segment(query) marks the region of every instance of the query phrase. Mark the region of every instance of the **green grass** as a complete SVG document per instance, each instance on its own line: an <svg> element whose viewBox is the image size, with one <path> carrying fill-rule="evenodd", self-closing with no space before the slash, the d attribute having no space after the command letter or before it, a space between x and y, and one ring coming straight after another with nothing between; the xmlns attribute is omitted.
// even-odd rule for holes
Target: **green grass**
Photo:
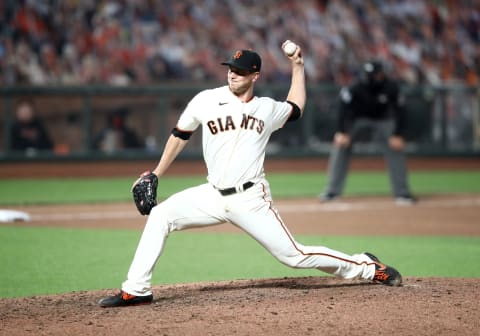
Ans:
<svg viewBox="0 0 480 336"><path fill-rule="evenodd" d="M119 287L127 272L141 233L135 230L96 230L53 228L16 227L0 225L0 264L2 268L0 275L0 297L14 297ZM153 280L153 284L166 284L188 282L292 276L326 275L314 270L293 270L279 263L247 235L181 232L172 234L167 243L164 256L159 260ZM395 266L406 276L480 277L480 268L475 266L480 258L480 237L322 237L310 235L296 237L302 244L323 245L349 254L369 250ZM133 182L132 178L78 179L28 179L10 180L0 179L0 205L55 204L67 203L131 201L130 187ZM415 194L480 193L480 171L455 171L413 172L409 176ZM326 176L322 173L304 173L300 174L268 174L274 197L313 197L322 191L326 183ZM390 188L386 172L352 172L348 177L345 195L390 195ZM205 176L167 177L161 179L158 198L162 199L185 188L205 182Z"/></svg>
<svg viewBox="0 0 480 336"><path fill-rule="evenodd" d="M409 176L409 181L413 192L417 194L448 193L480 193L480 171L412 171ZM271 174L268 176L274 196L277 197L300 197L304 196L309 197L318 195L325 188L327 181L326 175L321 173L303 173L298 175L288 174ZM383 171L376 171L372 172L352 172L347 177L345 195L390 195L390 183L387 173Z"/></svg>
<svg viewBox="0 0 480 336"><path fill-rule="evenodd" d="M133 178L103 178L95 179L79 178L77 179L37 179L0 180L0 205L48 204L57 203L102 202L131 201L130 189ZM437 171L433 172L410 172L410 183L415 194L451 193L480 193L480 171L458 171L452 172ZM293 197L310 197L318 195L326 185L326 175L321 173L282 174L275 173L267 175L275 198ZM345 195L390 195L389 181L386 172L381 172L352 172L348 177L346 185ZM158 192L159 198L163 199L174 193L191 186L206 182L205 176L182 177L165 177L160 180Z"/></svg>
<svg viewBox="0 0 480 336"><path fill-rule="evenodd" d="M125 277L140 235L138 230L96 230L19 227L2 226L0 230L0 264L2 268L0 287L0 297L15 297L109 288L118 288ZM323 275L327 274L314 270L293 270L279 263L252 239L242 234L221 234L178 232L169 237L164 254L158 262L152 284L165 284L236 279ZM480 258L480 237L350 237L301 235L295 238L303 244L322 245L348 253L355 253L367 250L376 254L384 260L394 265L406 276L480 277L480 268L474 267Z"/></svg>
<svg viewBox="0 0 480 336"><path fill-rule="evenodd" d="M111 202L131 200L131 196L130 189L135 179L129 178L67 178L65 179L18 179L0 180L0 205L33 204L52 204L98 202ZM197 184L204 183L205 177L167 177L162 179L161 185L159 189L159 196L164 197L172 193Z"/></svg>

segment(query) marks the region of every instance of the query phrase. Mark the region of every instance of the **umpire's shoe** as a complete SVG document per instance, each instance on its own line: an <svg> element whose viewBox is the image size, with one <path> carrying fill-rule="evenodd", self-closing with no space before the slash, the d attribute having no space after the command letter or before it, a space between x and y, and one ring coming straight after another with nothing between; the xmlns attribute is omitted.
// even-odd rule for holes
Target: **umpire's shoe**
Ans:
<svg viewBox="0 0 480 336"><path fill-rule="evenodd" d="M326 192L321 194L320 193L319 198L321 203L325 203L328 202L333 201L339 198L339 195L336 194L331 192Z"/></svg>
<svg viewBox="0 0 480 336"><path fill-rule="evenodd" d="M375 273L373 279L374 282L379 283L390 286L400 286L402 282L402 277L400 273L394 268L390 266L384 264L380 262L378 258L371 253L365 252L364 254L368 256L375 264Z"/></svg>
<svg viewBox="0 0 480 336"><path fill-rule="evenodd" d="M122 291L116 295L107 297L101 299L98 303L101 307L116 307L129 306L142 305L151 304L153 299L153 295L141 296L137 296L129 294L123 291Z"/></svg>

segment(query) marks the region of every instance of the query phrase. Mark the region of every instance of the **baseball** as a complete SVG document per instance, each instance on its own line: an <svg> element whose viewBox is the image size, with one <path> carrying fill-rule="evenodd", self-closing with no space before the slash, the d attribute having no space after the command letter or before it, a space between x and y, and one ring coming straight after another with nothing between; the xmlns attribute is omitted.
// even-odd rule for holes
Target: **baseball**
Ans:
<svg viewBox="0 0 480 336"><path fill-rule="evenodd" d="M292 56L295 52L297 48L297 46L294 42L288 41L283 47L283 49L286 55L288 56Z"/></svg>

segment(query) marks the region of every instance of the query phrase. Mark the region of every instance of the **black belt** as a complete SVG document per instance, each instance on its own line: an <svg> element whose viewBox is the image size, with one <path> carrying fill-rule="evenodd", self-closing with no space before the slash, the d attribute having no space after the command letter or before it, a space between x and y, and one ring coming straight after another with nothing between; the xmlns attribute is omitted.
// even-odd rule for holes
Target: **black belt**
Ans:
<svg viewBox="0 0 480 336"><path fill-rule="evenodd" d="M237 193L237 189L235 187L231 187L231 188L222 189L218 189L218 190L222 196L225 196ZM242 185L243 191L244 191L250 188L254 185L254 183L249 181L250 182L247 182Z"/></svg>

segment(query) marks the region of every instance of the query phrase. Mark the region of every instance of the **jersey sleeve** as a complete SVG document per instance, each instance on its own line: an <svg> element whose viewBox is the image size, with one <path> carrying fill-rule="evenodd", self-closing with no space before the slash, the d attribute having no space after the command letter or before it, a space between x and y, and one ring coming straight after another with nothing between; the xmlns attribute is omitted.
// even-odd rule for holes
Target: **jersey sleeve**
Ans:
<svg viewBox="0 0 480 336"><path fill-rule="evenodd" d="M271 100L272 104L272 128L274 131L279 129L283 127L290 117L293 112L293 107L290 103L286 102L288 101L282 102Z"/></svg>
<svg viewBox="0 0 480 336"><path fill-rule="evenodd" d="M200 114L202 110L203 102L205 99L205 92L200 92L189 102L184 110L180 116L176 126L177 129L181 131L189 131L191 132L197 129L201 122L201 116Z"/></svg>

